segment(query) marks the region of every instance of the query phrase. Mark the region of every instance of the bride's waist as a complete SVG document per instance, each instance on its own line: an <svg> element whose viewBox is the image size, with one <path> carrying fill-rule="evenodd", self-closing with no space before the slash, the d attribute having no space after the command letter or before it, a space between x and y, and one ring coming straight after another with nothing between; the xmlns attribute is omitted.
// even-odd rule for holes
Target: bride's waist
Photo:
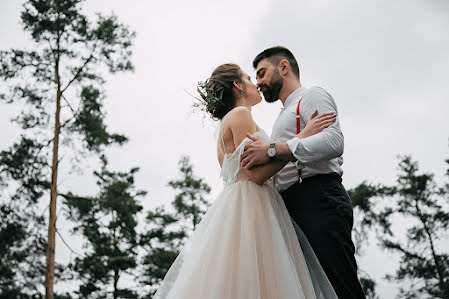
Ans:
<svg viewBox="0 0 449 299"><path fill-rule="evenodd" d="M248 175L243 171L242 171L238 173L236 181L233 183L246 182L244 183L249 182L262 186L265 185L269 185L274 187L274 184L272 179L270 179L266 181L262 184L258 184L252 181Z"/></svg>
<svg viewBox="0 0 449 299"><path fill-rule="evenodd" d="M237 180L235 181L246 181L250 180L249 176L245 173L247 172L241 171L237 174Z"/></svg>

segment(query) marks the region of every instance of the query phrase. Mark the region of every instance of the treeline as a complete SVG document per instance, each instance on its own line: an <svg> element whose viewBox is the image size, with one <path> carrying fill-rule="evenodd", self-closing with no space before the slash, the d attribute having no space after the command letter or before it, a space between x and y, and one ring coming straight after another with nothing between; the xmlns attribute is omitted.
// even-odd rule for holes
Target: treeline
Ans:
<svg viewBox="0 0 449 299"><path fill-rule="evenodd" d="M75 257L69 264L56 264L55 273L57 282L68 282L77 289L70 292L63 290L54 293L54 298L152 298L164 276L206 211L209 203L206 198L211 189L204 180L196 176L188 157L182 157L179 163L179 177L167 183L176 194L170 203L144 212L139 200L147 193L135 187L134 177L139 169L133 168L125 172L109 171L106 158L102 157L102 168L94 173L100 192L92 197L78 197L68 193L63 196L64 216L74 224L72 234L81 237L83 251L74 253ZM444 246L448 242L447 229L449 222L449 183L437 185L432 174L419 172L417 163L407 156L400 159L396 185L387 186L365 182L348 191L353 201L356 222L354 234L359 255L368 244L368 235L375 235L383 251L396 253L399 258L397 270L393 273L386 273L385 279L398 283L399 298L448 298L449 274L448 253ZM1 225L0 278L0 298L44 298L43 289L45 270L45 221L31 205L21 206L19 202L25 203L16 196L8 201L2 201L0 208ZM380 298L376 293L376 282L362 270L360 276L368 298ZM60 236L63 241L71 236ZM65 245L71 249L69 240ZM446 173L449 179L449 167Z"/></svg>
<svg viewBox="0 0 449 299"><path fill-rule="evenodd" d="M357 222L355 224L355 237L359 250L368 244L368 236L373 235L377 238L378 244L385 252L393 253L399 258L398 269L393 273L387 273L385 279L396 284L399 292L398 298L418 298L422 299L439 298L449 298L449 237L448 233L449 221L449 181L438 184L434 178L434 174L419 171L418 163L409 156L403 156L399 159L396 183L390 186L365 182L348 191L352 199ZM375 288L376 283L362 272L362 281L369 298L380 298L376 295ZM449 179L449 158L445 161L447 169L445 175Z"/></svg>
<svg viewBox="0 0 449 299"><path fill-rule="evenodd" d="M81 253L72 249L71 236L60 236L65 246L72 250L75 258L67 264L55 264L55 281L70 283L76 290L68 292L60 289L54 292L54 298L151 298L184 243L189 237L207 209L208 203L205 197L210 192L210 188L202 179L195 176L188 158L184 157L179 161L180 177L169 182L169 186L175 191L176 195L170 205L162 206L145 212L138 200L147 193L136 188L134 180L137 168L124 172L116 172L108 169L107 160L102 156L102 169L94 174L100 190L97 195L90 197L78 197L69 193L64 195L62 202L64 216L73 223L71 235L79 236L83 240ZM0 256L0 298L44 298L45 256L46 245L45 232L45 222L39 211L28 204L26 209L21 205L27 202L16 198L5 201L3 195L0 210L1 225L0 230L1 245ZM136 230L140 220L143 224L141 231Z"/></svg>

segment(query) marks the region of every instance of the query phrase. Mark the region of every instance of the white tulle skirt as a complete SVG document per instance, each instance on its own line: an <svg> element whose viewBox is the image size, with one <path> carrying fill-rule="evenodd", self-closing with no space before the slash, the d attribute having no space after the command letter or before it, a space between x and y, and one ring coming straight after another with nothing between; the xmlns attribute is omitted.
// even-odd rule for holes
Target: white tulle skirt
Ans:
<svg viewBox="0 0 449 299"><path fill-rule="evenodd" d="M280 195L271 184L258 185L248 180L243 180L226 186L210 207L188 243L172 265L154 298L193 299L209 298L214 299L275 299L312 298L337 298L305 237L299 229L293 225L291 219Z"/></svg>

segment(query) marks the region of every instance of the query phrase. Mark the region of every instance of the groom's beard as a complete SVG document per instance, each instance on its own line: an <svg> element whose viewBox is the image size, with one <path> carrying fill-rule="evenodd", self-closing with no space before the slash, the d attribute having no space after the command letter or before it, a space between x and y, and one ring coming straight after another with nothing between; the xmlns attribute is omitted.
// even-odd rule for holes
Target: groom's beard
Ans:
<svg viewBox="0 0 449 299"><path fill-rule="evenodd" d="M269 85L264 85L262 88L265 101L270 103L272 102L276 102L279 98L280 91L283 85L283 79L280 75L278 71L276 70L273 74L272 78Z"/></svg>

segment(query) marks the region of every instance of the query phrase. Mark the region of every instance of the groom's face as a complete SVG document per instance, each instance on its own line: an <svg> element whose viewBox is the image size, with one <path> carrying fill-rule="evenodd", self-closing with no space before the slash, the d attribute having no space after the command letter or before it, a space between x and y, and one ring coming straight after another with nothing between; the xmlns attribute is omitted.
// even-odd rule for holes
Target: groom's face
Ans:
<svg viewBox="0 0 449 299"><path fill-rule="evenodd" d="M257 85L260 91L262 91L264 98L267 102L276 102L279 98L280 91L283 85L283 79L279 73L277 67L272 64L270 60L266 59L262 59L257 66L256 73Z"/></svg>

